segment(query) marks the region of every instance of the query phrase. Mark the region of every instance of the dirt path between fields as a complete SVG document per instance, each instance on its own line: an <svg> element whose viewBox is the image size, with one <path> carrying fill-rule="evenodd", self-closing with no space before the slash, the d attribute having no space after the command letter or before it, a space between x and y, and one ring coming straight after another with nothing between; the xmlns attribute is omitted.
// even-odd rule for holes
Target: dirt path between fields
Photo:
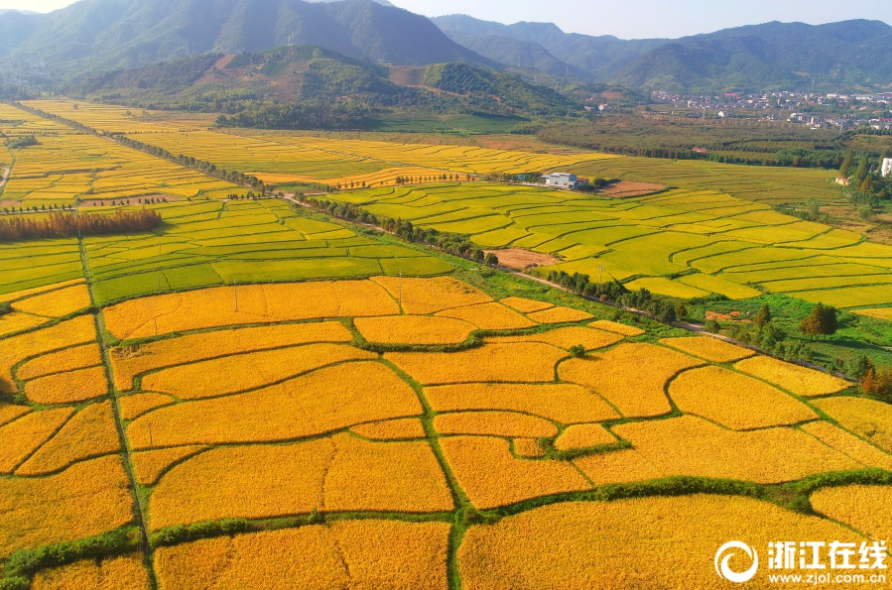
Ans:
<svg viewBox="0 0 892 590"><path fill-rule="evenodd" d="M3 168L3 174L1 179L0 177L0 194L1 194L11 172L11 168L5 168L4 170Z"/></svg>

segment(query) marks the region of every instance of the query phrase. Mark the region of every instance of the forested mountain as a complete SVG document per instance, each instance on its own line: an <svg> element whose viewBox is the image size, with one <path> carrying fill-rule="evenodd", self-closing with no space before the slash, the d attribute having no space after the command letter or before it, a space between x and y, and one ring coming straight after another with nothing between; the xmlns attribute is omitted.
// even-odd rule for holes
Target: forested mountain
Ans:
<svg viewBox="0 0 892 590"><path fill-rule="evenodd" d="M450 35L455 41L496 62L524 70L534 70L541 73L570 78L579 78L583 80L593 80L593 75L589 72L558 59L540 44L497 35L487 35L478 37L456 33Z"/></svg>
<svg viewBox="0 0 892 590"><path fill-rule="evenodd" d="M253 52L291 43L320 45L345 55L380 63L415 65L448 62L465 62L498 68L495 63L452 41L427 19L404 10L367 0L349 0L331 3L314 3L297 0L81 0L65 8L46 14L30 15L12 12L0 15L0 66L22 72L44 69L55 75L137 66L208 52L231 53L246 51Z"/></svg>
<svg viewBox="0 0 892 590"><path fill-rule="evenodd" d="M799 23L771 23L736 28L671 41L663 39L625 41L609 36L596 37L565 33L551 23L518 23L513 25L485 22L461 14L431 19L455 41L470 47L493 35L539 44L557 58L589 72L596 80L636 87L646 87L670 90L752 90L810 88L814 80L815 88L833 90L879 90L892 84L892 27L878 21L855 20L816 26ZM489 55L498 55L498 48L488 47Z"/></svg>
<svg viewBox="0 0 892 590"><path fill-rule="evenodd" d="M348 113L355 119L395 109L423 112L476 112L517 116L561 116L582 112L581 104L548 88L529 84L513 75L456 63L432 65L419 69L418 84L411 86L399 83L401 69L370 63L315 46L277 47L263 52L231 54L206 54L179 59L172 62L96 74L75 81L62 89L68 96L145 108L171 108L238 114L261 103L267 106L291 104L324 106Z"/></svg>

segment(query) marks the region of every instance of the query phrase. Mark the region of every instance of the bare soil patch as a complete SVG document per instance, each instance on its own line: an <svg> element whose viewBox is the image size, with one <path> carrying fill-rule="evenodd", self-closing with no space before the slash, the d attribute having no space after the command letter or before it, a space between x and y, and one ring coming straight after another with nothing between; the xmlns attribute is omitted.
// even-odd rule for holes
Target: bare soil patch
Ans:
<svg viewBox="0 0 892 590"><path fill-rule="evenodd" d="M493 253L498 257L499 265L519 270L523 270L540 266L547 266L559 264L561 260L547 254L537 253L522 249L516 249L494 250L485 250L486 254Z"/></svg>
<svg viewBox="0 0 892 590"><path fill-rule="evenodd" d="M738 311L733 311L728 314L723 314L718 312L706 311L705 314L705 318L708 322L710 320L741 323L752 323L752 321L748 319L741 319L742 313Z"/></svg>
<svg viewBox="0 0 892 590"><path fill-rule="evenodd" d="M626 198L651 194L666 189L664 185L653 183L636 182L626 181L621 181L601 191L603 195L615 198Z"/></svg>

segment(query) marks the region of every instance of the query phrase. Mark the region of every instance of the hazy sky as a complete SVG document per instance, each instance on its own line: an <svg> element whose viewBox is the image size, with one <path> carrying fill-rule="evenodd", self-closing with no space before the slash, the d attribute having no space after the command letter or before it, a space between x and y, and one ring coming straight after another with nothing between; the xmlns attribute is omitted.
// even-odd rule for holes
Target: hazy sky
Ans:
<svg viewBox="0 0 892 590"><path fill-rule="evenodd" d="M486 20L508 23L523 21L553 22L566 31L597 35L610 34L623 38L677 37L708 32L730 27L778 20L787 22L796 21L818 24L856 18L879 19L892 24L888 5L881 1L855 0L841 4L838 0L813 0L807 4L777 0L749 0L744 4L727 0L620 0L391 0L394 4L420 14L431 16L462 13ZM71 4L73 0L0 0L0 7L46 12Z"/></svg>

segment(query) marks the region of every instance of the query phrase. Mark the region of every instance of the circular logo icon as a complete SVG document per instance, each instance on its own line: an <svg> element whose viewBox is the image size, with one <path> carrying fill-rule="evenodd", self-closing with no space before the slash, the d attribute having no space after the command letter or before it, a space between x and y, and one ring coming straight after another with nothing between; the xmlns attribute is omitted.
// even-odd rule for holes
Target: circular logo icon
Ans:
<svg viewBox="0 0 892 590"><path fill-rule="evenodd" d="M734 583L740 584L752 580L757 572L759 563L758 555L755 550L745 543L738 541L731 541L720 547L715 556L715 567L716 571L720 577ZM735 549L744 551L752 560L752 566L747 570L743 572L736 572L731 569L729 562L732 558L740 554Z"/></svg>

